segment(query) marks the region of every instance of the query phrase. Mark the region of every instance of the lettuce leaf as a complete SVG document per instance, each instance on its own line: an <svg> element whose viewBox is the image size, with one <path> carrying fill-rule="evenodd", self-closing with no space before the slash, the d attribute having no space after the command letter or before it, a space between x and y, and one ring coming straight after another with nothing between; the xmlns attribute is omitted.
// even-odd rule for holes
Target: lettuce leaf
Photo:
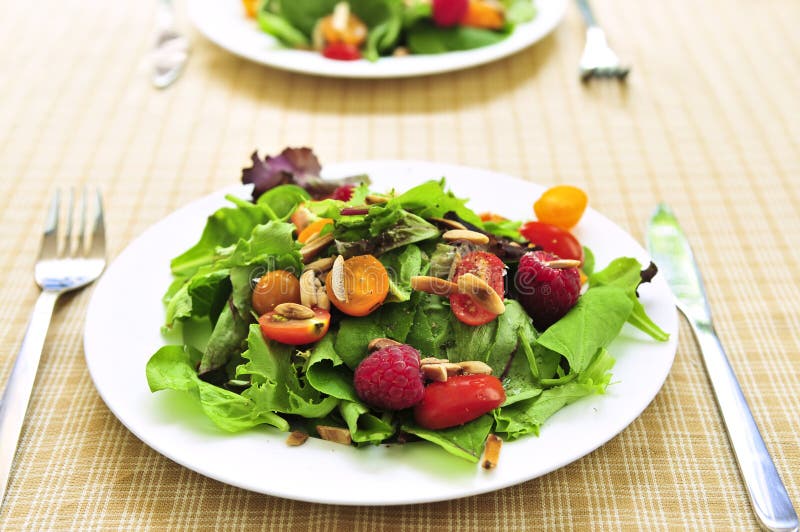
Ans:
<svg viewBox="0 0 800 532"><path fill-rule="evenodd" d="M485 440L492 428L494 421L490 415L485 415L463 425L440 430L429 430L413 424L403 425L402 430L438 445L448 452L472 462L477 462L482 454Z"/></svg>

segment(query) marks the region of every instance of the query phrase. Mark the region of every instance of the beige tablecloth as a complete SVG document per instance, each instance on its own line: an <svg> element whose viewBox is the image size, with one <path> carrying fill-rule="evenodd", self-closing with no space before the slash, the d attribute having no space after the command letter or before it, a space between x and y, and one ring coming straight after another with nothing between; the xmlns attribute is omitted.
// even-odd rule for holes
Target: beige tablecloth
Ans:
<svg viewBox="0 0 800 532"><path fill-rule="evenodd" d="M0 298L0 376L7 379L37 293L31 274L48 199L54 187L97 182L105 191L111 256L116 255L145 228L193 199L235 182L254 147L271 154L288 145L312 145L324 162L377 158L413 158L485 167L543 184L572 183L587 189L592 205L641 240L645 220L660 199L671 203L695 247L706 281L720 336L793 501L800 504L800 292L796 277L800 269L800 33L800 5L795 0L650 2L597 0L595 5L615 48L635 66L626 86L611 82L582 86L575 75L584 31L574 5L557 31L533 47L497 63L456 73L415 79L375 81L325 79L277 71L233 57L193 32L193 54L185 77L163 93L150 87L143 60L150 44L155 2L111 2L92 0L0 3ZM547 528L606 529L756 529L756 525L699 354L686 327L682 325L676 361L661 393L631 426L595 452L546 476L492 493L449 502L396 507L351 508L301 503L244 491L201 476L156 453L127 431L105 406L91 382L83 356L82 329L91 288L63 300L56 308L0 521L7 529L230 529L387 530L398 529L517 530Z"/></svg>

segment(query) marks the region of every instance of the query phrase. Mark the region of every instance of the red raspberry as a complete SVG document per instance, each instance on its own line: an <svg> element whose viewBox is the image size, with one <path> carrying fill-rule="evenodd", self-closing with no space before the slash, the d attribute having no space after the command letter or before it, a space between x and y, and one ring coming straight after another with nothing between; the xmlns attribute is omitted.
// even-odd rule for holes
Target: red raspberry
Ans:
<svg viewBox="0 0 800 532"><path fill-rule="evenodd" d="M545 251L536 251L527 253L521 257L515 279L515 283L519 301L531 317L536 330L542 331L563 317L576 303L580 294L581 284L579 271L576 267L559 269L549 267L546 262L556 260L557 256Z"/></svg>
<svg viewBox="0 0 800 532"><path fill-rule="evenodd" d="M424 391L423 378L420 368L420 355L418 351L409 345L399 345L386 347L376 351L363 360L355 370L354 383L357 394L366 403L376 408L386 410L399 410L411 407L421 401Z"/></svg>
<svg viewBox="0 0 800 532"><path fill-rule="evenodd" d="M355 186L356 185L348 184L337 187L332 194L331 198L335 200L345 201L349 201L352 197Z"/></svg>
<svg viewBox="0 0 800 532"><path fill-rule="evenodd" d="M432 14L435 24L441 27L447 27L457 25L464 16L468 8L468 0L432 0Z"/></svg>

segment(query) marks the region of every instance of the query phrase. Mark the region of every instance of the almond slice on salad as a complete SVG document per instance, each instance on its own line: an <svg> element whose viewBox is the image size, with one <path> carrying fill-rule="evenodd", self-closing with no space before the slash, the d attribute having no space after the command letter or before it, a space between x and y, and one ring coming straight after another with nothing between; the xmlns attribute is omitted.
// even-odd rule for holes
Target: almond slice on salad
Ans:
<svg viewBox="0 0 800 532"><path fill-rule="evenodd" d="M438 382L443 382L447 380L448 376L448 373L443 364L428 364L426 365L422 365L420 368L423 375L427 380Z"/></svg>
<svg viewBox="0 0 800 532"><path fill-rule="evenodd" d="M369 352L377 351L386 347L404 345L399 342L388 338L375 338L369 342L368 347Z"/></svg>
<svg viewBox="0 0 800 532"><path fill-rule="evenodd" d="M297 446L301 445L306 442L309 437L307 433L300 431L292 431L288 436L286 440L286 444L290 446Z"/></svg>
<svg viewBox="0 0 800 532"><path fill-rule="evenodd" d="M458 292L458 286L457 284L447 280L435 277L427 276L412 276L410 282L412 289L417 291L421 291L432 294L442 296L449 296Z"/></svg>
<svg viewBox="0 0 800 532"><path fill-rule="evenodd" d="M300 304L289 302L278 304L274 309L274 312L279 315L290 320L302 320L312 318L315 316L314 310L308 307Z"/></svg>
<svg viewBox="0 0 800 532"><path fill-rule="evenodd" d="M466 226L461 223L457 221L439 217L432 217L427 219L442 226L448 227L455 230L468 230Z"/></svg>
<svg viewBox="0 0 800 532"><path fill-rule="evenodd" d="M300 250L300 251L304 265L308 263L313 259L325 248L333 242L334 238L333 234L329 234L315 238L310 242L304 245Z"/></svg>
<svg viewBox="0 0 800 532"><path fill-rule="evenodd" d="M324 273L331 269L334 261L334 257L325 257L313 261L304 266L304 271L312 270L316 274Z"/></svg>
<svg viewBox="0 0 800 532"><path fill-rule="evenodd" d="M476 244L488 244L489 240L488 236L482 233L476 231L457 229L453 229L445 232L442 236L443 239L447 241L464 241Z"/></svg>
<svg viewBox="0 0 800 532"><path fill-rule="evenodd" d="M332 292L339 301L348 302L348 295L345 283L345 260L343 256L339 255L335 260L332 267L330 280Z"/></svg>
<svg viewBox="0 0 800 532"><path fill-rule="evenodd" d="M317 425L316 429L322 439L346 445L350 445L352 441L350 431L344 428L331 426Z"/></svg>
<svg viewBox="0 0 800 532"><path fill-rule="evenodd" d="M558 259L556 260L548 261L543 263L545 266L556 269L566 269L578 267L582 264L579 260L571 259Z"/></svg>
<svg viewBox="0 0 800 532"><path fill-rule="evenodd" d="M389 198L384 196L370 194L365 197L365 203L368 205L374 205L387 203L389 200Z"/></svg>
<svg viewBox="0 0 800 532"><path fill-rule="evenodd" d="M487 364L481 361L465 361L457 363L457 365L461 370L461 374L479 374L488 375L492 374L492 368Z"/></svg>
<svg viewBox="0 0 800 532"><path fill-rule="evenodd" d="M429 357L425 357L420 360L420 365L431 364L440 364L447 363L450 361L447 359L443 358Z"/></svg>
<svg viewBox="0 0 800 532"><path fill-rule="evenodd" d="M503 441L501 438L494 434L489 434L485 443L483 460L481 465L484 469L489 470L495 468L499 461L499 457Z"/></svg>
<svg viewBox="0 0 800 532"><path fill-rule="evenodd" d="M478 305L493 314L499 315L505 312L505 306L502 299L494 289L485 281L479 277L471 273L466 273L458 278L457 284L459 293L467 295Z"/></svg>
<svg viewBox="0 0 800 532"><path fill-rule="evenodd" d="M300 294L301 304L310 308L312 308L317 305L317 288L316 283L319 283L314 271L309 269L302 273L299 280L300 288Z"/></svg>

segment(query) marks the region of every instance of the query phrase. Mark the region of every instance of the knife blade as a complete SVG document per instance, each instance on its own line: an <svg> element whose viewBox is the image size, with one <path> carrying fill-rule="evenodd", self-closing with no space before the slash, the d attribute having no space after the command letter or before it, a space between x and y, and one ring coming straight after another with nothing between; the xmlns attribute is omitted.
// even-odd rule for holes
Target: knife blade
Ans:
<svg viewBox="0 0 800 532"><path fill-rule="evenodd" d="M783 483L756 424L728 358L714 329L704 286L695 258L687 239L676 218L667 205L662 203L657 207L647 227L647 245L651 256L673 292L678 309L684 314L697 340L706 369L736 460L756 517L765 529L777 531L798 531L798 518Z"/></svg>

